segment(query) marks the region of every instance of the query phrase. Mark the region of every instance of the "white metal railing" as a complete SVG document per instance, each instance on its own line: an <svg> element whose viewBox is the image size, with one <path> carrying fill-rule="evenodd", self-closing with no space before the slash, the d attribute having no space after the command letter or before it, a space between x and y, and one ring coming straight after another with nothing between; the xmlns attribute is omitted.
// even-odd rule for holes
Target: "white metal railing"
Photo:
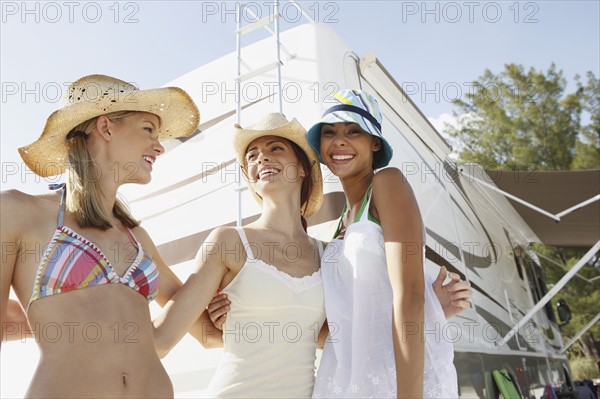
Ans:
<svg viewBox="0 0 600 399"><path fill-rule="evenodd" d="M590 328L600 319L600 311L592 320L577 333L574 337L570 339L568 343L563 346L563 348L561 348L560 353L563 353L575 342Z"/></svg>
<svg viewBox="0 0 600 399"><path fill-rule="evenodd" d="M572 269L567 272L544 297L533 306L527 314L516 323L513 327L496 345L498 346L502 346L508 342L522 326L534 316L536 312L546 305L570 280L600 249L600 241L598 241L577 263Z"/></svg>

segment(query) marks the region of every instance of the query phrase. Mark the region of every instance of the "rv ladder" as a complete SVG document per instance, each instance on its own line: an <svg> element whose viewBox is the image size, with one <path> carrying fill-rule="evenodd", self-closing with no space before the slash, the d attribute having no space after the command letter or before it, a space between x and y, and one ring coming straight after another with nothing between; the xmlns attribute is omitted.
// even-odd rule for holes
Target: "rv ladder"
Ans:
<svg viewBox="0 0 600 399"><path fill-rule="evenodd" d="M278 99L278 112L282 113L283 108L281 67L283 63L281 56L282 50L286 55L285 63L296 56L291 54L280 41L280 22L281 16L279 10L279 1L275 0L273 3L273 13L260 19L248 5L256 6L256 3L250 3L246 4L240 3L236 3L236 37L237 69L235 78L236 96L236 123L241 126L241 113L242 109L241 88L242 82L250 79L275 69L277 70L277 83L276 88ZM265 29L275 38L275 61L251 70L242 58L242 36L261 28ZM237 193L238 210L237 225L238 227L242 225L242 192L246 187L244 186L240 168L238 168L236 178L238 182ZM290 0L290 2L299 10L301 14L311 22L315 22L304 11L296 1ZM254 21L242 26L243 12L250 14ZM242 73L242 66L249 70ZM268 26L273 24L273 30Z"/></svg>

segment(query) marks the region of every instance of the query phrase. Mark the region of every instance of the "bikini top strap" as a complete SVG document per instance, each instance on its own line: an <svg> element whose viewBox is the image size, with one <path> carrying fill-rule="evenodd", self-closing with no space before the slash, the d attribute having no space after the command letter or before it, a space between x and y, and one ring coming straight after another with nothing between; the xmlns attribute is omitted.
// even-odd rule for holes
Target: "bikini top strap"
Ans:
<svg viewBox="0 0 600 399"><path fill-rule="evenodd" d="M372 182L368 187L365 193L361 207L357 216L355 222L363 221L367 221L368 219L370 204L372 197Z"/></svg>
<svg viewBox="0 0 600 399"><path fill-rule="evenodd" d="M244 247L246 251L248 261L253 261L255 260L252 249L249 243L246 235L245 232L242 227L236 227L236 229L238 233Z"/></svg>
<svg viewBox="0 0 600 399"><path fill-rule="evenodd" d="M358 213L354 221L354 223L361 221L368 220L369 210L372 194L372 183L368 186L364 195L362 203ZM333 239L337 237L341 229L342 224L342 220L347 210L347 203L345 203L334 234Z"/></svg>
<svg viewBox="0 0 600 399"><path fill-rule="evenodd" d="M60 183L58 184L49 184L49 189L54 190L58 190L62 189L63 191L61 197L59 212L58 219L58 226L62 226L64 221L64 216L66 197L66 184L64 183Z"/></svg>
<svg viewBox="0 0 600 399"><path fill-rule="evenodd" d="M133 232L130 228L125 226L128 234L131 239L138 247L142 245L141 244L138 240L136 236L135 236Z"/></svg>
<svg viewBox="0 0 600 399"><path fill-rule="evenodd" d="M342 225L342 220L347 210L347 205L345 202L342 211L341 216L339 217L337 226L334 234L333 235L332 239L334 239L339 235Z"/></svg>

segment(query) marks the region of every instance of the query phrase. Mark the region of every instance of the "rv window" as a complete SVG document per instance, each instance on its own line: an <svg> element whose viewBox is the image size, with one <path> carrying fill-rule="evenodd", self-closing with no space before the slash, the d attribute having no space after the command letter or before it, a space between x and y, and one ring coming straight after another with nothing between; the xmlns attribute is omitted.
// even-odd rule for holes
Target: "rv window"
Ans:
<svg viewBox="0 0 600 399"><path fill-rule="evenodd" d="M548 301L544 307L545 311L547 315L548 319L555 323L556 323L556 319L552 305L552 301ZM539 270L539 284L541 288L542 294L542 298L547 292L547 288L545 284L545 281L542 276L541 267L538 265L536 265L538 270Z"/></svg>
<svg viewBox="0 0 600 399"><path fill-rule="evenodd" d="M537 303L541 298L537 283L537 278L536 276L534 264L529 257L524 257L523 260L529 283L530 289L534 303Z"/></svg>
<svg viewBox="0 0 600 399"><path fill-rule="evenodd" d="M535 262L530 256L524 256L522 259L528 278L533 299L535 303L539 302L542 297L547 293L547 290L540 265ZM544 307L545 312L549 320L556 323L556 318L550 301Z"/></svg>

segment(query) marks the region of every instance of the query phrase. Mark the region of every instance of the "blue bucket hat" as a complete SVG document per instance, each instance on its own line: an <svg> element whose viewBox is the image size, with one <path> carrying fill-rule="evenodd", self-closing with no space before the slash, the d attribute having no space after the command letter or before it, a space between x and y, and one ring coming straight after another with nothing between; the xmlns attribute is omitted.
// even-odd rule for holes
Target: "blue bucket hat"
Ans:
<svg viewBox="0 0 600 399"><path fill-rule="evenodd" d="M322 119L310 128L307 134L309 143L319 155L320 162L324 163L321 155L320 144L321 129L324 124L332 124L344 122L356 123L366 132L381 139L382 143L382 147L378 152L382 153L374 166L375 170L388 165L393 155L393 150L382 134L381 129L382 115L377 102L373 96L366 92L361 90L341 90L333 95L334 105L327 109L323 114Z"/></svg>

